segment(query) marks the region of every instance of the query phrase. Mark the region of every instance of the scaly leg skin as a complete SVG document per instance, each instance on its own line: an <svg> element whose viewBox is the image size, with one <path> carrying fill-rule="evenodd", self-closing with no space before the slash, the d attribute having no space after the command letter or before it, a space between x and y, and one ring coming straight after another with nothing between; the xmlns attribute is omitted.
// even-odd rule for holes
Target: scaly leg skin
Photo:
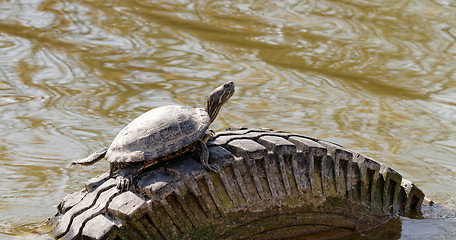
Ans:
<svg viewBox="0 0 456 240"><path fill-rule="evenodd" d="M201 140L199 140L197 144L199 155L200 161L203 166L208 170L215 172L220 172L214 167L209 165L208 160L209 162L209 151L207 145Z"/></svg>
<svg viewBox="0 0 456 240"><path fill-rule="evenodd" d="M211 137L215 135L215 132L212 130L207 130L205 133L204 138L203 136L202 140L205 144L210 138Z"/></svg>
<svg viewBox="0 0 456 240"><path fill-rule="evenodd" d="M104 158L108 149L109 148L105 147L93 153L89 156L86 158L80 160L76 160L71 162L70 167L72 167L75 165L82 165L84 166L91 165L97 162L103 158Z"/></svg>
<svg viewBox="0 0 456 240"><path fill-rule="evenodd" d="M117 185L117 189L121 192L129 190L133 180L133 176L138 172L140 171L142 167L138 164L134 164L129 166L128 166L119 170L118 169L116 180Z"/></svg>

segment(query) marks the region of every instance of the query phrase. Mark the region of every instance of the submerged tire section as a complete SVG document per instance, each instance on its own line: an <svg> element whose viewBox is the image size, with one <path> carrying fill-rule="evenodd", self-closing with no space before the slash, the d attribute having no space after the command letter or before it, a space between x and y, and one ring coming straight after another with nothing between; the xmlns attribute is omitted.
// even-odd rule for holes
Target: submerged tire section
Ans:
<svg viewBox="0 0 456 240"><path fill-rule="evenodd" d="M305 236L309 239L347 236L361 233L386 223L397 215L420 210L424 195L417 187L394 170L363 155L327 141L311 138L296 134L265 129L243 129L218 133L208 142L211 163L219 172L207 172L201 164L190 156L184 156L152 167L134 179L134 190L118 193L113 179L107 179L107 174L89 180L84 190L67 195L58 206L58 213L49 223L54 226L53 237L68 239L280 239Z"/></svg>

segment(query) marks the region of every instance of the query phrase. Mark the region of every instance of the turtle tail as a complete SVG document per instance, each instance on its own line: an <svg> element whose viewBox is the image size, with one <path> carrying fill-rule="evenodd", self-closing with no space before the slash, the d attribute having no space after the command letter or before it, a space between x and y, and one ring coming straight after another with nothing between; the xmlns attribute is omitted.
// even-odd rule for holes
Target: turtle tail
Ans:
<svg viewBox="0 0 456 240"><path fill-rule="evenodd" d="M95 152L86 158L80 160L76 160L71 162L70 167L72 167L75 165L82 165L86 166L91 165L97 162L103 158L104 158L108 149L109 148L105 147Z"/></svg>

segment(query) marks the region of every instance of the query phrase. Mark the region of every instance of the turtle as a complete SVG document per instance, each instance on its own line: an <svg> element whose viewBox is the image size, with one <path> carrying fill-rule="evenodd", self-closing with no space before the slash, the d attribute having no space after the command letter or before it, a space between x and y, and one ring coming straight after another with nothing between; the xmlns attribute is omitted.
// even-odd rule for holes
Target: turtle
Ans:
<svg viewBox="0 0 456 240"><path fill-rule="evenodd" d="M179 105L174 105L164 106L152 109L142 114L131 122L120 131L114 139L109 147L105 147L95 152L86 158L79 160L72 161L70 167L77 165L91 165L104 158L110 163L109 177L114 177L116 174L116 181L117 187L120 191L129 190L133 178L144 169L161 162L167 161L182 155L191 151L198 158L203 166L208 170L217 172L217 169L208 164L209 157L209 153L206 143L213 133L209 128L210 125L216 118L222 105L227 102L234 93L235 87L233 81L228 81L217 88L208 96L206 109Z"/></svg>

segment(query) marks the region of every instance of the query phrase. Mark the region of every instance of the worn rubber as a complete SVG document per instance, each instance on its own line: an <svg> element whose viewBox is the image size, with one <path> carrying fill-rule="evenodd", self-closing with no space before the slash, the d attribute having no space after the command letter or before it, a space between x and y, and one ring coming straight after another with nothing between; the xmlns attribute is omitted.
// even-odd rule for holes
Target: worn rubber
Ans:
<svg viewBox="0 0 456 240"><path fill-rule="evenodd" d="M218 172L207 171L198 160L186 155L162 164L152 166L133 180L132 190L121 193L117 190L115 180L108 177L108 173L90 180L84 190L67 195L58 206L58 214L48 222L54 227L52 234L55 238L74 239L279 239L303 236L309 239L350 236L355 236L395 219L397 215L419 210L424 197L422 191L394 170L363 155L327 141L311 138L296 134L265 129L242 129L218 133L208 143L210 154L209 163L217 168Z"/></svg>

